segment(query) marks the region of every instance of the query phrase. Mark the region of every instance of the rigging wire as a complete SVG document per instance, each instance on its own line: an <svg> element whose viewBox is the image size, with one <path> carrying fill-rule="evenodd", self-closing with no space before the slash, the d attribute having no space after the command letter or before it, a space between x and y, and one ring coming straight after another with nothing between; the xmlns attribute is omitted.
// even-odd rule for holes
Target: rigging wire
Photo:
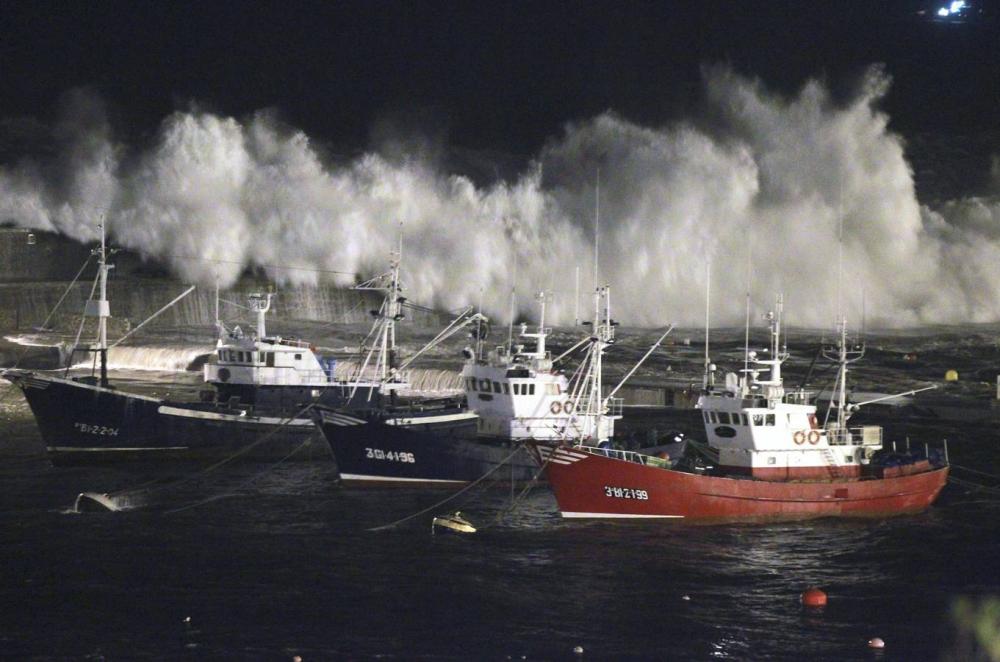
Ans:
<svg viewBox="0 0 1000 662"><path fill-rule="evenodd" d="M412 519L436 509L460 496L483 481L505 465L523 448L524 444L519 444L510 454L494 467L481 476L453 494L438 502L430 506L410 515L390 523L383 525L366 529L369 532L375 532L392 528Z"/></svg>

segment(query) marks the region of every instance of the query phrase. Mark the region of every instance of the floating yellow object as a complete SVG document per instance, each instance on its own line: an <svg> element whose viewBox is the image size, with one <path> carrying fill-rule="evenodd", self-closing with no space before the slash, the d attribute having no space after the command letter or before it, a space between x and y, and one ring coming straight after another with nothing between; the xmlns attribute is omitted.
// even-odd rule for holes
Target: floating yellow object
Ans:
<svg viewBox="0 0 1000 662"><path fill-rule="evenodd" d="M476 533L476 528L468 520L463 517L460 511L448 516L441 516L433 518L432 523L432 533L436 533L438 528L442 528L443 532L460 533Z"/></svg>
<svg viewBox="0 0 1000 662"><path fill-rule="evenodd" d="M953 369L949 369L945 374L945 381L953 382L958 381L959 377L958 372Z"/></svg>

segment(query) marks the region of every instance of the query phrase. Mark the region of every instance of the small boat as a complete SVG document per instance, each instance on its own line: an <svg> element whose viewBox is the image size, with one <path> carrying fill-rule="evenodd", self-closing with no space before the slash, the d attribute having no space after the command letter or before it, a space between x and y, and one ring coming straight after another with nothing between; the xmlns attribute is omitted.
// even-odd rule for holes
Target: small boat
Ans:
<svg viewBox="0 0 1000 662"><path fill-rule="evenodd" d="M433 518L432 523L432 533L436 533L439 529L444 533L474 533L478 530L468 520L463 517L460 510L451 515L439 516Z"/></svg>
<svg viewBox="0 0 1000 662"><path fill-rule="evenodd" d="M876 426L847 427L852 408L846 401L847 366L864 352L848 346L845 322L840 323L838 344L828 354L839 362L837 419L821 425L805 391L784 391L780 365L789 357L780 344L781 299L775 313L770 314L770 349L766 360L749 351L744 375L728 374L722 389L715 386L706 369L706 387L699 401L707 441L699 445L703 460L664 458L640 452L570 442L555 448L541 444L534 445L564 518L649 518L707 522L801 519L819 517L878 517L919 512L932 505L946 482L949 470L946 457L927 452L891 454L883 450L882 429Z"/></svg>

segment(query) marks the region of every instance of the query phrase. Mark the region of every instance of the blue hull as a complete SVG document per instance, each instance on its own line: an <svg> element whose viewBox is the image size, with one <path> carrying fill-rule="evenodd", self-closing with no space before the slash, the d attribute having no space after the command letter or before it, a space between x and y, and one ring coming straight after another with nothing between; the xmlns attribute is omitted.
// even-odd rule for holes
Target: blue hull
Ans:
<svg viewBox="0 0 1000 662"><path fill-rule="evenodd" d="M81 381L58 378L22 371L9 371L6 376L21 387L36 420L51 461L56 464L165 459L220 459L238 454L241 459L262 460L331 458L311 419L243 416L234 411L196 403L176 403L96 385L89 380Z"/></svg>
<svg viewBox="0 0 1000 662"><path fill-rule="evenodd" d="M465 484L487 476L486 480L525 482L535 478L538 468L528 450L515 443L478 440L476 434L476 415L463 406L438 407L388 408L368 411L317 408L317 420L338 464L342 481L351 484L383 484L449 486Z"/></svg>

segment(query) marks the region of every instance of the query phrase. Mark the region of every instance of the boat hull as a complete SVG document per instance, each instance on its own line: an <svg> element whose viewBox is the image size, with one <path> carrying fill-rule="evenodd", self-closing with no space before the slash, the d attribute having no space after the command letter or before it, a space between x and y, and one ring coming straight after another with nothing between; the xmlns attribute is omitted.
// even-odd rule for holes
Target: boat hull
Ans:
<svg viewBox="0 0 1000 662"><path fill-rule="evenodd" d="M319 425L336 459L342 481L347 484L362 485L392 484L397 485L455 486L475 481L492 471L488 479L521 482L531 480L539 471L528 449L516 443L478 440L476 434L476 415L463 407L419 413L396 413L380 410L366 412L322 409L318 410Z"/></svg>
<svg viewBox="0 0 1000 662"><path fill-rule="evenodd" d="M244 459L261 460L330 458L329 450L319 436L311 419L242 416L235 413L211 412L205 407L189 403L170 403L159 399L83 382L18 371L8 371L5 376L20 386L36 420L50 460L59 465L166 459L217 459L237 455Z"/></svg>
<svg viewBox="0 0 1000 662"><path fill-rule="evenodd" d="M930 506L937 497L947 480L948 468L944 467L904 476L857 480L845 479L799 482L711 476L646 465L575 448L562 447L555 449L537 446L538 459L542 462L563 518L653 518L700 522L788 520L828 517L880 517L920 512Z"/></svg>

